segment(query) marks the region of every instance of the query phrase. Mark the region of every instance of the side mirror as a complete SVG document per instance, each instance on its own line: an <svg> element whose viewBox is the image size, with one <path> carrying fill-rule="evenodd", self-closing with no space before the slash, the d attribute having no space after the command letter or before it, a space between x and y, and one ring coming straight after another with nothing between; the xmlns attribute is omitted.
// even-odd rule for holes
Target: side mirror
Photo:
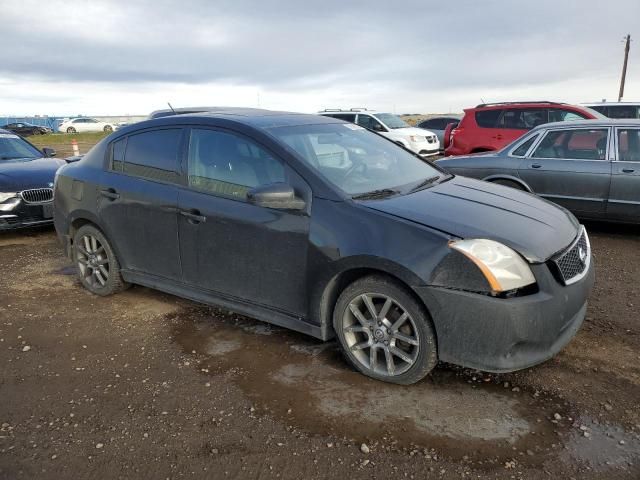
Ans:
<svg viewBox="0 0 640 480"><path fill-rule="evenodd" d="M56 152L55 149L48 147L44 147L42 150L44 156L50 158L50 157L54 157L56 156Z"/></svg>
<svg viewBox="0 0 640 480"><path fill-rule="evenodd" d="M296 196L293 187L284 183L276 183L257 187L251 190L247 194L247 198L249 202L255 205L268 208L288 210L303 210L306 206L305 201Z"/></svg>

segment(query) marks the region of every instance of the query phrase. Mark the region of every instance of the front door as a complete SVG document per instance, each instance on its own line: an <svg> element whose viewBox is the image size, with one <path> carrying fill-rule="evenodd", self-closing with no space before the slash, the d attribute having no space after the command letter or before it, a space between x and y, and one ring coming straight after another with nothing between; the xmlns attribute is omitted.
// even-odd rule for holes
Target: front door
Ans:
<svg viewBox="0 0 640 480"><path fill-rule="evenodd" d="M580 216L597 218L604 216L611 177L611 164L608 157L609 128L570 128L548 130L530 157L523 159L520 166L519 175L532 188L533 192L563 206Z"/></svg>
<svg viewBox="0 0 640 480"><path fill-rule="evenodd" d="M99 196L99 213L108 236L117 251L123 268L175 281L181 281L182 277L179 253L177 216L178 185L181 181L180 168L180 154L183 132L182 128L166 128L147 131L126 137L112 144L109 168L102 175Z"/></svg>
<svg viewBox="0 0 640 480"><path fill-rule="evenodd" d="M612 165L611 185L607 210L608 218L625 221L640 222L640 128L620 127L616 129L616 159Z"/></svg>
<svg viewBox="0 0 640 480"><path fill-rule="evenodd" d="M247 192L254 187L280 182L288 182L297 190L309 188L304 181L264 147L235 132L195 127L190 133L188 156L188 185L179 191L179 226L181 255L185 282L223 296L272 308L302 317L306 314L307 282L307 257L309 226L309 216L304 212L293 212L256 206L247 201Z"/></svg>

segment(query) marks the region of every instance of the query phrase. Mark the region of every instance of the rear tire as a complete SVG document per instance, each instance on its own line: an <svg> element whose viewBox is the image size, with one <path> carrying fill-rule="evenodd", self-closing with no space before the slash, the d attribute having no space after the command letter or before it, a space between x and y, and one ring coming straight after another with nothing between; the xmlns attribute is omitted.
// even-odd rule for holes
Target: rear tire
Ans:
<svg viewBox="0 0 640 480"><path fill-rule="evenodd" d="M334 310L333 321L334 330L347 360L355 369L372 378L387 382L405 385L417 382L423 378L434 368L438 361L435 331L428 314L422 305L398 281L379 275L373 275L357 280L346 288L339 297Z"/></svg>
<svg viewBox="0 0 640 480"><path fill-rule="evenodd" d="M113 129L110 125L106 125L103 130L104 130L105 133L110 133L114 130Z"/></svg>
<svg viewBox="0 0 640 480"><path fill-rule="evenodd" d="M76 133L76 129L73 127L68 127L66 131L66 132L70 134L75 133Z"/></svg>
<svg viewBox="0 0 640 480"><path fill-rule="evenodd" d="M85 288L96 295L107 296L124 290L130 286L122 277L118 260L110 244L101 231L92 225L83 225L76 233L73 240L73 253L72 257L76 267L79 280Z"/></svg>

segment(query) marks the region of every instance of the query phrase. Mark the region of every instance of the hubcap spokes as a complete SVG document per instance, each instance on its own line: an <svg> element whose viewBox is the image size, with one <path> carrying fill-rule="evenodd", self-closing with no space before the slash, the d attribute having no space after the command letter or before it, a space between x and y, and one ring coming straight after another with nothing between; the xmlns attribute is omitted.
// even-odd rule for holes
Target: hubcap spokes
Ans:
<svg viewBox="0 0 640 480"><path fill-rule="evenodd" d="M92 287L102 287L106 285L109 275L109 261L105 250L103 246L97 238L91 235L84 235L80 240L77 246L77 260L80 273L84 280Z"/></svg>
<svg viewBox="0 0 640 480"><path fill-rule="evenodd" d="M406 310L400 304L390 297L381 294L367 293L354 298L350 303L343 316L343 329L347 347L358 361L365 367L375 373L390 376L399 375L407 371L416 361L419 348L419 338L417 329L414 321Z"/></svg>

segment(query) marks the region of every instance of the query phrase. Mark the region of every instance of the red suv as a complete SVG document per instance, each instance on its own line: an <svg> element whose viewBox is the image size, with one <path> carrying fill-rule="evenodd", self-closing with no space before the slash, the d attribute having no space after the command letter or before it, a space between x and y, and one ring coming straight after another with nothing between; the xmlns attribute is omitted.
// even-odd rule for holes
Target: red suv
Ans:
<svg viewBox="0 0 640 480"><path fill-rule="evenodd" d="M509 102L489 104L481 104L473 108L465 109L463 119L457 124L449 124L444 135L445 156L462 155L480 152L499 150L522 135L529 130L544 123L585 119L603 118L601 114L586 107L545 101L535 102Z"/></svg>

